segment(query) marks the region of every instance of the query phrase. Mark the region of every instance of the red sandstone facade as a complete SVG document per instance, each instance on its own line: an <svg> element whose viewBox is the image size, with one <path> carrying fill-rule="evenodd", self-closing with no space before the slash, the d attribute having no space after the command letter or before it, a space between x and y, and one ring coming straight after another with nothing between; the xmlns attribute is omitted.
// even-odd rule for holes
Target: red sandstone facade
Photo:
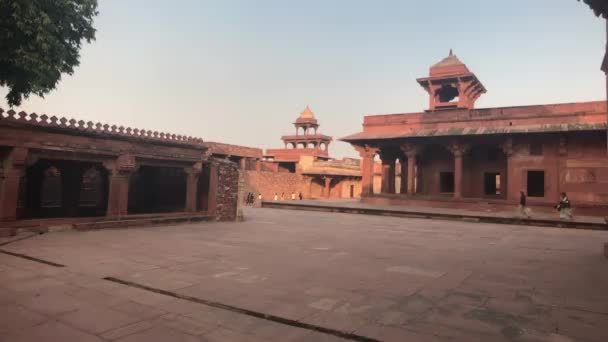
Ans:
<svg viewBox="0 0 608 342"><path fill-rule="evenodd" d="M0 109L0 234L6 235L14 232L17 227L50 224L54 222L89 222L133 220L162 215L195 215L224 220L236 219L238 171L234 163L212 157L207 146L201 139L177 135L93 123L12 111L4 112Z"/></svg>
<svg viewBox="0 0 608 342"><path fill-rule="evenodd" d="M429 94L429 109L419 113L365 116L363 126L363 131L341 139L351 143L362 157L361 167L364 200L370 202L410 203L414 201L431 201L434 205L457 206L477 205L481 202L499 206L514 206L522 189L527 193L531 204L548 211L559 198L560 192L567 192L579 213L601 213L608 208L608 158L606 152L607 107L605 101L561 104L475 109L475 100L487 91L474 74L450 52L448 57L431 67L429 77L417 80ZM373 158L378 155L382 162L382 179L381 194L373 195ZM401 178L399 189L395 185L395 178ZM403 165L398 172L396 165Z"/></svg>
<svg viewBox="0 0 608 342"><path fill-rule="evenodd" d="M242 186L241 193L251 192L257 195L261 194L264 200L273 200L275 193L279 199L289 200L294 193L298 199L300 193L305 199L316 198L359 198L361 193L361 180L359 160L353 159L333 160L329 154L329 145L332 140L331 136L323 135L318 132L319 124L310 108L306 107L294 122L297 134L281 136L285 148L264 150L248 147L211 142L207 144L210 153L214 158L229 160L239 165ZM241 195L241 200L246 196Z"/></svg>

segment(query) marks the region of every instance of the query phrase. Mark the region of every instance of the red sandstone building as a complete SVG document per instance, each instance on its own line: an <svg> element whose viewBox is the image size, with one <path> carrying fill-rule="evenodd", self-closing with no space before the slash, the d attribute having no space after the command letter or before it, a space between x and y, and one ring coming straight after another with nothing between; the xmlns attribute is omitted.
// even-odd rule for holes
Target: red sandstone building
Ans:
<svg viewBox="0 0 608 342"><path fill-rule="evenodd" d="M600 213L608 207L608 158L606 152L607 107L606 101L475 109L475 101L487 91L480 80L451 51L449 56L431 67L429 76L417 80L429 95L429 109L418 113L365 116L363 124L363 131L340 139L352 144L362 157L361 169L364 201L390 203L410 203L432 201L433 205L458 206L477 206L481 204L498 207L516 204L521 190L527 193L531 204L549 210L558 199L560 192L567 192L579 213L589 212ZM373 194L373 160L377 154L382 162L382 185L380 194ZM395 178L401 178L400 187L396 187ZM404 166L396 172L398 163Z"/></svg>
<svg viewBox="0 0 608 342"><path fill-rule="evenodd" d="M67 223L85 227L133 224L145 224L167 220L217 219L232 220L236 217L238 170L234 163L212 157L207 145L201 139L177 135L93 123L12 111L4 112L0 109L0 198L0 235L10 234L20 227L39 227Z"/></svg>

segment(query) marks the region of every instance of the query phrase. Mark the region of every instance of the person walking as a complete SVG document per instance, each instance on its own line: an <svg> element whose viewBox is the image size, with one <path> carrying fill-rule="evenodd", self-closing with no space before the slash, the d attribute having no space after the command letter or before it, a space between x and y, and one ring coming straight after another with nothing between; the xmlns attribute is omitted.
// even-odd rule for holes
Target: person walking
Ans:
<svg viewBox="0 0 608 342"><path fill-rule="evenodd" d="M277 201L278 199L278 195L275 191L274 196L274 201Z"/></svg>
<svg viewBox="0 0 608 342"><path fill-rule="evenodd" d="M527 206L527 199L526 195L524 191L520 191L520 195L519 206L518 205L520 215L527 218L530 218L530 210Z"/></svg>
<svg viewBox="0 0 608 342"><path fill-rule="evenodd" d="M303 198L303 196L301 192L299 192L299 196L298 194L299 198L300 202Z"/></svg>
<svg viewBox="0 0 608 342"><path fill-rule="evenodd" d="M291 200L295 200L296 198L295 192L292 192L291 195Z"/></svg>
<svg viewBox="0 0 608 342"><path fill-rule="evenodd" d="M285 199L285 195L283 191L281 195L281 200L283 201Z"/></svg>
<svg viewBox="0 0 608 342"><path fill-rule="evenodd" d="M556 207L560 214L560 219L565 220L572 220L571 203L568 198L565 192L562 192L560 196L560 200Z"/></svg>

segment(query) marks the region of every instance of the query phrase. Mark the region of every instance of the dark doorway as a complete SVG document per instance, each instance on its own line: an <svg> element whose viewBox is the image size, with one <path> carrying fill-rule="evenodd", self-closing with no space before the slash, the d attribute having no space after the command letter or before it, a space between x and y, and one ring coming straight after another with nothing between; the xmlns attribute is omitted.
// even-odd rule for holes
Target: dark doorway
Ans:
<svg viewBox="0 0 608 342"><path fill-rule="evenodd" d="M294 162L279 162L278 164L278 168L279 168L278 172L293 173L297 172L296 171L296 163Z"/></svg>
<svg viewBox="0 0 608 342"><path fill-rule="evenodd" d="M443 193L453 193L454 191L454 173L452 172L440 172L440 192Z"/></svg>
<svg viewBox="0 0 608 342"><path fill-rule="evenodd" d="M185 210L186 185L186 176L183 169L174 167L164 167L142 166L137 173L131 176L129 191L129 199L128 210L129 214L151 213L178 212Z"/></svg>
<svg viewBox="0 0 608 342"><path fill-rule="evenodd" d="M485 173L484 176L484 191L485 195L491 196L496 195L500 195L501 193L501 175L498 173Z"/></svg>
<svg viewBox="0 0 608 342"><path fill-rule="evenodd" d="M349 196L350 198L354 198L354 185L350 185L350 192Z"/></svg>
<svg viewBox="0 0 608 342"><path fill-rule="evenodd" d="M544 171L528 171L527 176L527 191L529 197L545 197L545 192L544 190L545 186L545 175Z"/></svg>

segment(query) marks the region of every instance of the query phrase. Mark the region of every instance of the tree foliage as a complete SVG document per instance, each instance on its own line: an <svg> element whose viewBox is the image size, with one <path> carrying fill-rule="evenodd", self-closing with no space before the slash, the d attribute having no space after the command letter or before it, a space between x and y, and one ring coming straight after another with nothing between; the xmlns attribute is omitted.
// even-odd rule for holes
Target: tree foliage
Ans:
<svg viewBox="0 0 608 342"><path fill-rule="evenodd" d="M83 40L89 43L96 38L93 20L97 13L97 0L0 0L0 86L6 86L9 90L6 98L10 106L21 105L22 99L34 94L42 97L55 88L63 73L73 74L75 67L79 65L80 50Z"/></svg>
<svg viewBox="0 0 608 342"><path fill-rule="evenodd" d="M608 19L608 1L606 0L582 0L585 3L592 9L597 16L601 16L605 18L606 19Z"/></svg>

